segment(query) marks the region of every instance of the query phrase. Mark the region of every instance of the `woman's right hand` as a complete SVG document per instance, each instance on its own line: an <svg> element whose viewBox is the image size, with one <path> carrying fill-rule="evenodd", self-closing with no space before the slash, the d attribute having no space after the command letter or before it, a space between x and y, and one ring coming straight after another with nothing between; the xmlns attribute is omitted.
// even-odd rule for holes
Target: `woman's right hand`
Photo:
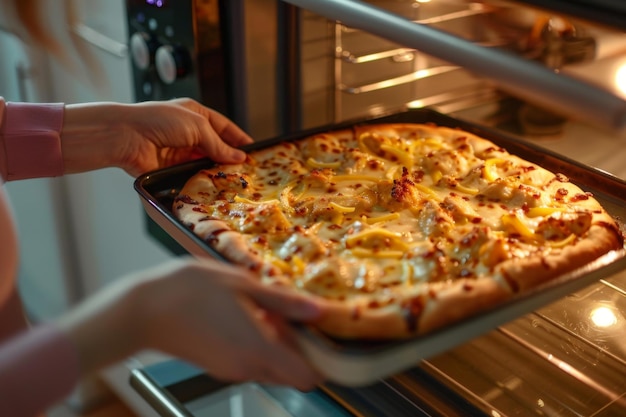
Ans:
<svg viewBox="0 0 626 417"><path fill-rule="evenodd" d="M282 288L265 286L260 283L246 270L212 260L195 260L183 258L138 273L120 280L83 304L60 320L61 326L77 345L84 371L89 372L100 368L142 349L155 349L189 361L204 369L215 378L227 381L242 381L249 380L291 386L303 390L310 390L323 380L297 347L289 321L313 322L322 315L322 307L313 300Z"/></svg>

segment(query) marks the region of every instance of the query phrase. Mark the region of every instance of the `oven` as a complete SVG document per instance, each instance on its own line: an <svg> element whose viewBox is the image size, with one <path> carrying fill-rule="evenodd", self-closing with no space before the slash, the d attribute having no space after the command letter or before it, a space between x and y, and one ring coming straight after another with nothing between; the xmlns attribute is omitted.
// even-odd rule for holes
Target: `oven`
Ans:
<svg viewBox="0 0 626 417"><path fill-rule="evenodd" d="M265 138L297 128L299 90L293 87L299 84L297 52L298 24L294 7L274 0L236 0L232 1L214 0L126 0L129 46L134 84L134 96L137 101L169 99L179 97L190 97L225 114L255 137Z"/></svg>
<svg viewBox="0 0 626 417"><path fill-rule="evenodd" d="M332 9L323 1L209 1L128 0L127 4L137 101L190 96L229 115L259 141L359 120L402 117L407 113L481 129L521 140L580 174L614 212L626 218L625 145L620 137L626 92L626 6L609 1L552 1L378 0L365 2L337 1ZM190 364L152 352L130 359L121 377L143 401L143 408L162 416L574 416L605 417L626 415L626 270L616 266L576 288L541 303L529 313L511 315L486 332L459 336L443 348L407 367L363 384L328 383L307 394L287 388L253 383L227 384L216 380ZM447 61L447 54L384 35L377 17L368 22L353 5L380 8L461 40L468 48ZM496 69L525 72L519 80L464 59L463 53L489 51L482 57ZM572 101L587 97L582 103Z"/></svg>
<svg viewBox="0 0 626 417"><path fill-rule="evenodd" d="M317 14L282 1L270 0L221 1L215 0L127 0L128 31L135 100L139 101L191 97L226 114L258 140L367 115L373 116L401 109L407 105L432 106L452 103L456 106L467 107L493 98L494 89L490 83L455 65L360 30L356 30ZM488 28L489 15L496 9L481 3L467 3L463 0L442 0L429 2L391 1L374 2L415 21L455 33L479 45L512 49L524 48L517 44L527 31L528 27Z"/></svg>

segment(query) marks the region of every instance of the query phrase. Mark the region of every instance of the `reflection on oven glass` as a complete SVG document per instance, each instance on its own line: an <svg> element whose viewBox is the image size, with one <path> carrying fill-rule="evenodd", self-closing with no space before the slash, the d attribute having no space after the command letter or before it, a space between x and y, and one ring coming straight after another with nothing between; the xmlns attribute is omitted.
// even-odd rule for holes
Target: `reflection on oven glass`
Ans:
<svg viewBox="0 0 626 417"><path fill-rule="evenodd" d="M257 385L253 383L249 383L240 385L228 387L212 395L202 397L186 404L185 405L186 409L195 417L227 416L238 417L293 417L284 408Z"/></svg>
<svg viewBox="0 0 626 417"><path fill-rule="evenodd" d="M593 309L590 314L589 317L592 323L597 327L602 328L606 328L614 326L618 323L618 319L616 313L610 308L605 306L601 306Z"/></svg>
<svg viewBox="0 0 626 417"><path fill-rule="evenodd" d="M626 95L626 63L625 63L621 65L620 65L616 71L614 79L615 85L618 91L623 94Z"/></svg>

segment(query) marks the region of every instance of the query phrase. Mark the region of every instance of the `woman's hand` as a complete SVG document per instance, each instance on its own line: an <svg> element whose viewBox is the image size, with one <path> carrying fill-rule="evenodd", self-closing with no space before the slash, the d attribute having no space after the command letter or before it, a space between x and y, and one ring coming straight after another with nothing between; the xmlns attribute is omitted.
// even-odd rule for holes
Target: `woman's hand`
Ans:
<svg viewBox="0 0 626 417"><path fill-rule="evenodd" d="M250 137L225 116L190 99L177 99L163 102L147 102L135 104L94 103L67 105L62 133L62 145L65 173L73 173L114 166L119 167L135 177L146 172L205 156L222 163L236 163L245 161L245 153L235 148L253 142Z"/></svg>
<svg viewBox="0 0 626 417"><path fill-rule="evenodd" d="M78 346L84 371L89 372L121 359L141 349L156 349L197 364L217 379L228 381L243 381L248 380L292 386L302 390L310 390L323 381L320 376L299 351L289 321L313 322L322 315L322 307L313 300L284 289L261 285L247 270L214 261L178 259L121 280L62 319L60 324Z"/></svg>

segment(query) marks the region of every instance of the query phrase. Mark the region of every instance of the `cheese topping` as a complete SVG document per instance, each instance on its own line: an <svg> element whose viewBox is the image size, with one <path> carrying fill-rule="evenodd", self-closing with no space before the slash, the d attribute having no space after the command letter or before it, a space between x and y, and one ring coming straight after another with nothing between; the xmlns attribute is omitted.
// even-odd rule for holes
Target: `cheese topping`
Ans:
<svg viewBox="0 0 626 417"><path fill-rule="evenodd" d="M374 128L357 136L345 131L338 135L325 134L251 153L247 164L214 168L200 173L214 183L215 191L194 195L206 215L223 221L244 236L250 247L296 285L321 296L336 299L374 297L383 305L399 293L423 283L495 275L503 262L537 253L546 254L576 243L591 228L591 217L584 205L573 206L574 197L581 194L562 176L554 175L533 164L514 157L487 141L475 142L464 132L455 130L409 129L398 132Z"/></svg>

